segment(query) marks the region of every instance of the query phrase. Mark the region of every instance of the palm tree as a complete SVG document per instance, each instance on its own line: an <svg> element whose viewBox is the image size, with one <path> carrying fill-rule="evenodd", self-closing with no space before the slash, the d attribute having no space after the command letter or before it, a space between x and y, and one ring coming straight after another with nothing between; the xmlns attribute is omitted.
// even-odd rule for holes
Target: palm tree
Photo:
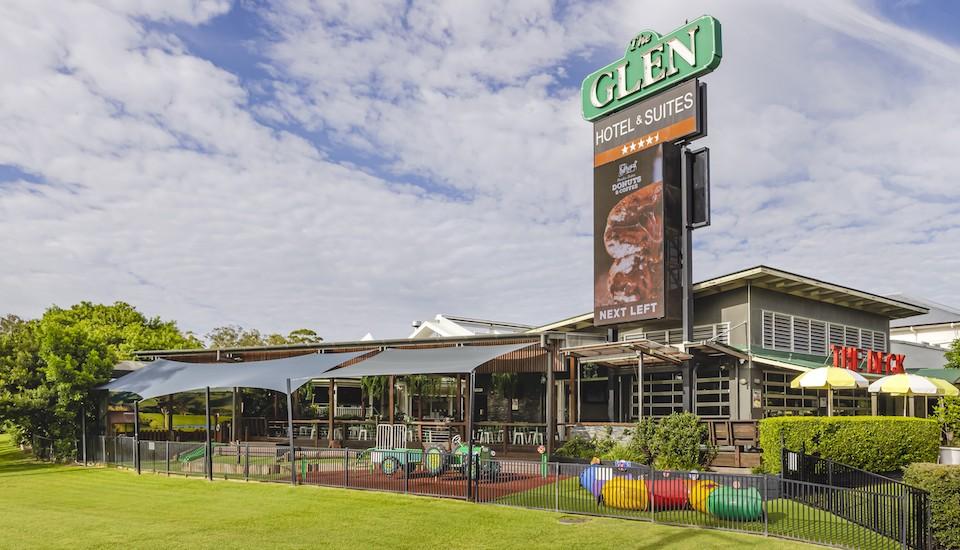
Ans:
<svg viewBox="0 0 960 550"><path fill-rule="evenodd" d="M511 401L517 389L518 383L518 377L516 373L494 373L492 376L492 383L493 387L506 401L506 413L507 417L506 421L508 424L512 422L512 405Z"/></svg>
<svg viewBox="0 0 960 550"><path fill-rule="evenodd" d="M364 396L369 399L370 406L372 409L374 397L382 397L387 385L387 380L385 376L366 376L361 378L361 389L362 393L361 400L361 418L366 419L366 405L364 400Z"/></svg>
<svg viewBox="0 0 960 550"><path fill-rule="evenodd" d="M424 396L436 393L440 385L440 380L438 377L426 375L413 375L405 377L405 382L410 392L418 396L418 407L417 416L419 420L423 421L423 404Z"/></svg>

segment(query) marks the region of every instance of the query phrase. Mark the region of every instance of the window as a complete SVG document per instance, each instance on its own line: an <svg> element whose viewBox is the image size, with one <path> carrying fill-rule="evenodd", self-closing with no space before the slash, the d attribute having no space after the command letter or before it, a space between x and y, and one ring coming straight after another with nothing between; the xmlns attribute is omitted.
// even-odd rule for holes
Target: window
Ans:
<svg viewBox="0 0 960 550"><path fill-rule="evenodd" d="M822 390L796 389L790 387L790 383L797 373L772 370L765 370L763 376L764 416L803 415L826 415L825 401L827 392ZM869 395L861 390L834 390L834 414L840 416L869 415L871 411Z"/></svg>
<svg viewBox="0 0 960 550"><path fill-rule="evenodd" d="M729 338L730 322L705 325L696 325L693 329L693 341L713 340L725 344L729 344ZM676 329L652 331L641 333L624 335L621 339L624 341L636 339L645 339L664 344L675 344L683 342L683 338L682 329Z"/></svg>
<svg viewBox="0 0 960 550"><path fill-rule="evenodd" d="M682 376L679 370L671 369L669 370L660 370L644 371L644 379L643 412L645 417L659 417L666 416L674 412L683 412L682 393ZM632 379L632 404L631 411L633 419L637 419L639 415L636 375Z"/></svg>
<svg viewBox="0 0 960 550"><path fill-rule="evenodd" d="M803 353L822 356L828 354L832 345L847 346L879 351L887 351L886 333L882 331L875 331L844 325L768 311L762 311L762 347L768 349Z"/></svg>
<svg viewBox="0 0 960 550"><path fill-rule="evenodd" d="M696 414L702 418L730 418L730 373L726 366L700 366L696 372L696 385L695 400Z"/></svg>

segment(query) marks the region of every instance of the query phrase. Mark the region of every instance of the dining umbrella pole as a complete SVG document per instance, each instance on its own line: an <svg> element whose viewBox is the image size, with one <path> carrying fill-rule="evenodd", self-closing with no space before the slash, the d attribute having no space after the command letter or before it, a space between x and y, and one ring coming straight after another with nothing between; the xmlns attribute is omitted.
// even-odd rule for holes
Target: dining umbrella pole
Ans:
<svg viewBox="0 0 960 550"><path fill-rule="evenodd" d="M833 391L832 387L827 389L828 402L827 406L828 416L833 416Z"/></svg>

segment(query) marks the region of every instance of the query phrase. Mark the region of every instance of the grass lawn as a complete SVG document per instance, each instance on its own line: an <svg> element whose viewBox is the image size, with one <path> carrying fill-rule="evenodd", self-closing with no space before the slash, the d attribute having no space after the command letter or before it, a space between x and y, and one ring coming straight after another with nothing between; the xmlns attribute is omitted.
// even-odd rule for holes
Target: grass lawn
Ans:
<svg viewBox="0 0 960 550"><path fill-rule="evenodd" d="M0 548L256 548L336 547L341 548L582 548L753 548L776 549L808 547L787 541L719 531L672 527L642 522L588 517L584 523L569 525L558 522L562 514L396 494L325 488L173 478L149 474L138 477L128 471L39 464L23 457L4 434L0 438Z"/></svg>

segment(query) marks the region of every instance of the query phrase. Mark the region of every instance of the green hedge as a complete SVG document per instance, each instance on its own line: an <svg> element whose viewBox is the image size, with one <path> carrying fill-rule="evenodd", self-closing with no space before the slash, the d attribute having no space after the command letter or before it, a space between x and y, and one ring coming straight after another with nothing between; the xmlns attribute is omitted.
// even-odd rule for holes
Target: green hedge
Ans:
<svg viewBox="0 0 960 550"><path fill-rule="evenodd" d="M789 450L800 450L851 466L874 472L894 472L913 462L936 462L940 440L940 428L935 420L904 417L864 417L779 417L760 420L760 446L763 451L762 460L763 470L772 473L779 473L781 464L781 437Z"/></svg>
<svg viewBox="0 0 960 550"><path fill-rule="evenodd" d="M931 511L931 524L934 536L940 547L951 548L960 548L960 466L920 463L905 467L904 482L922 488L930 493Z"/></svg>

